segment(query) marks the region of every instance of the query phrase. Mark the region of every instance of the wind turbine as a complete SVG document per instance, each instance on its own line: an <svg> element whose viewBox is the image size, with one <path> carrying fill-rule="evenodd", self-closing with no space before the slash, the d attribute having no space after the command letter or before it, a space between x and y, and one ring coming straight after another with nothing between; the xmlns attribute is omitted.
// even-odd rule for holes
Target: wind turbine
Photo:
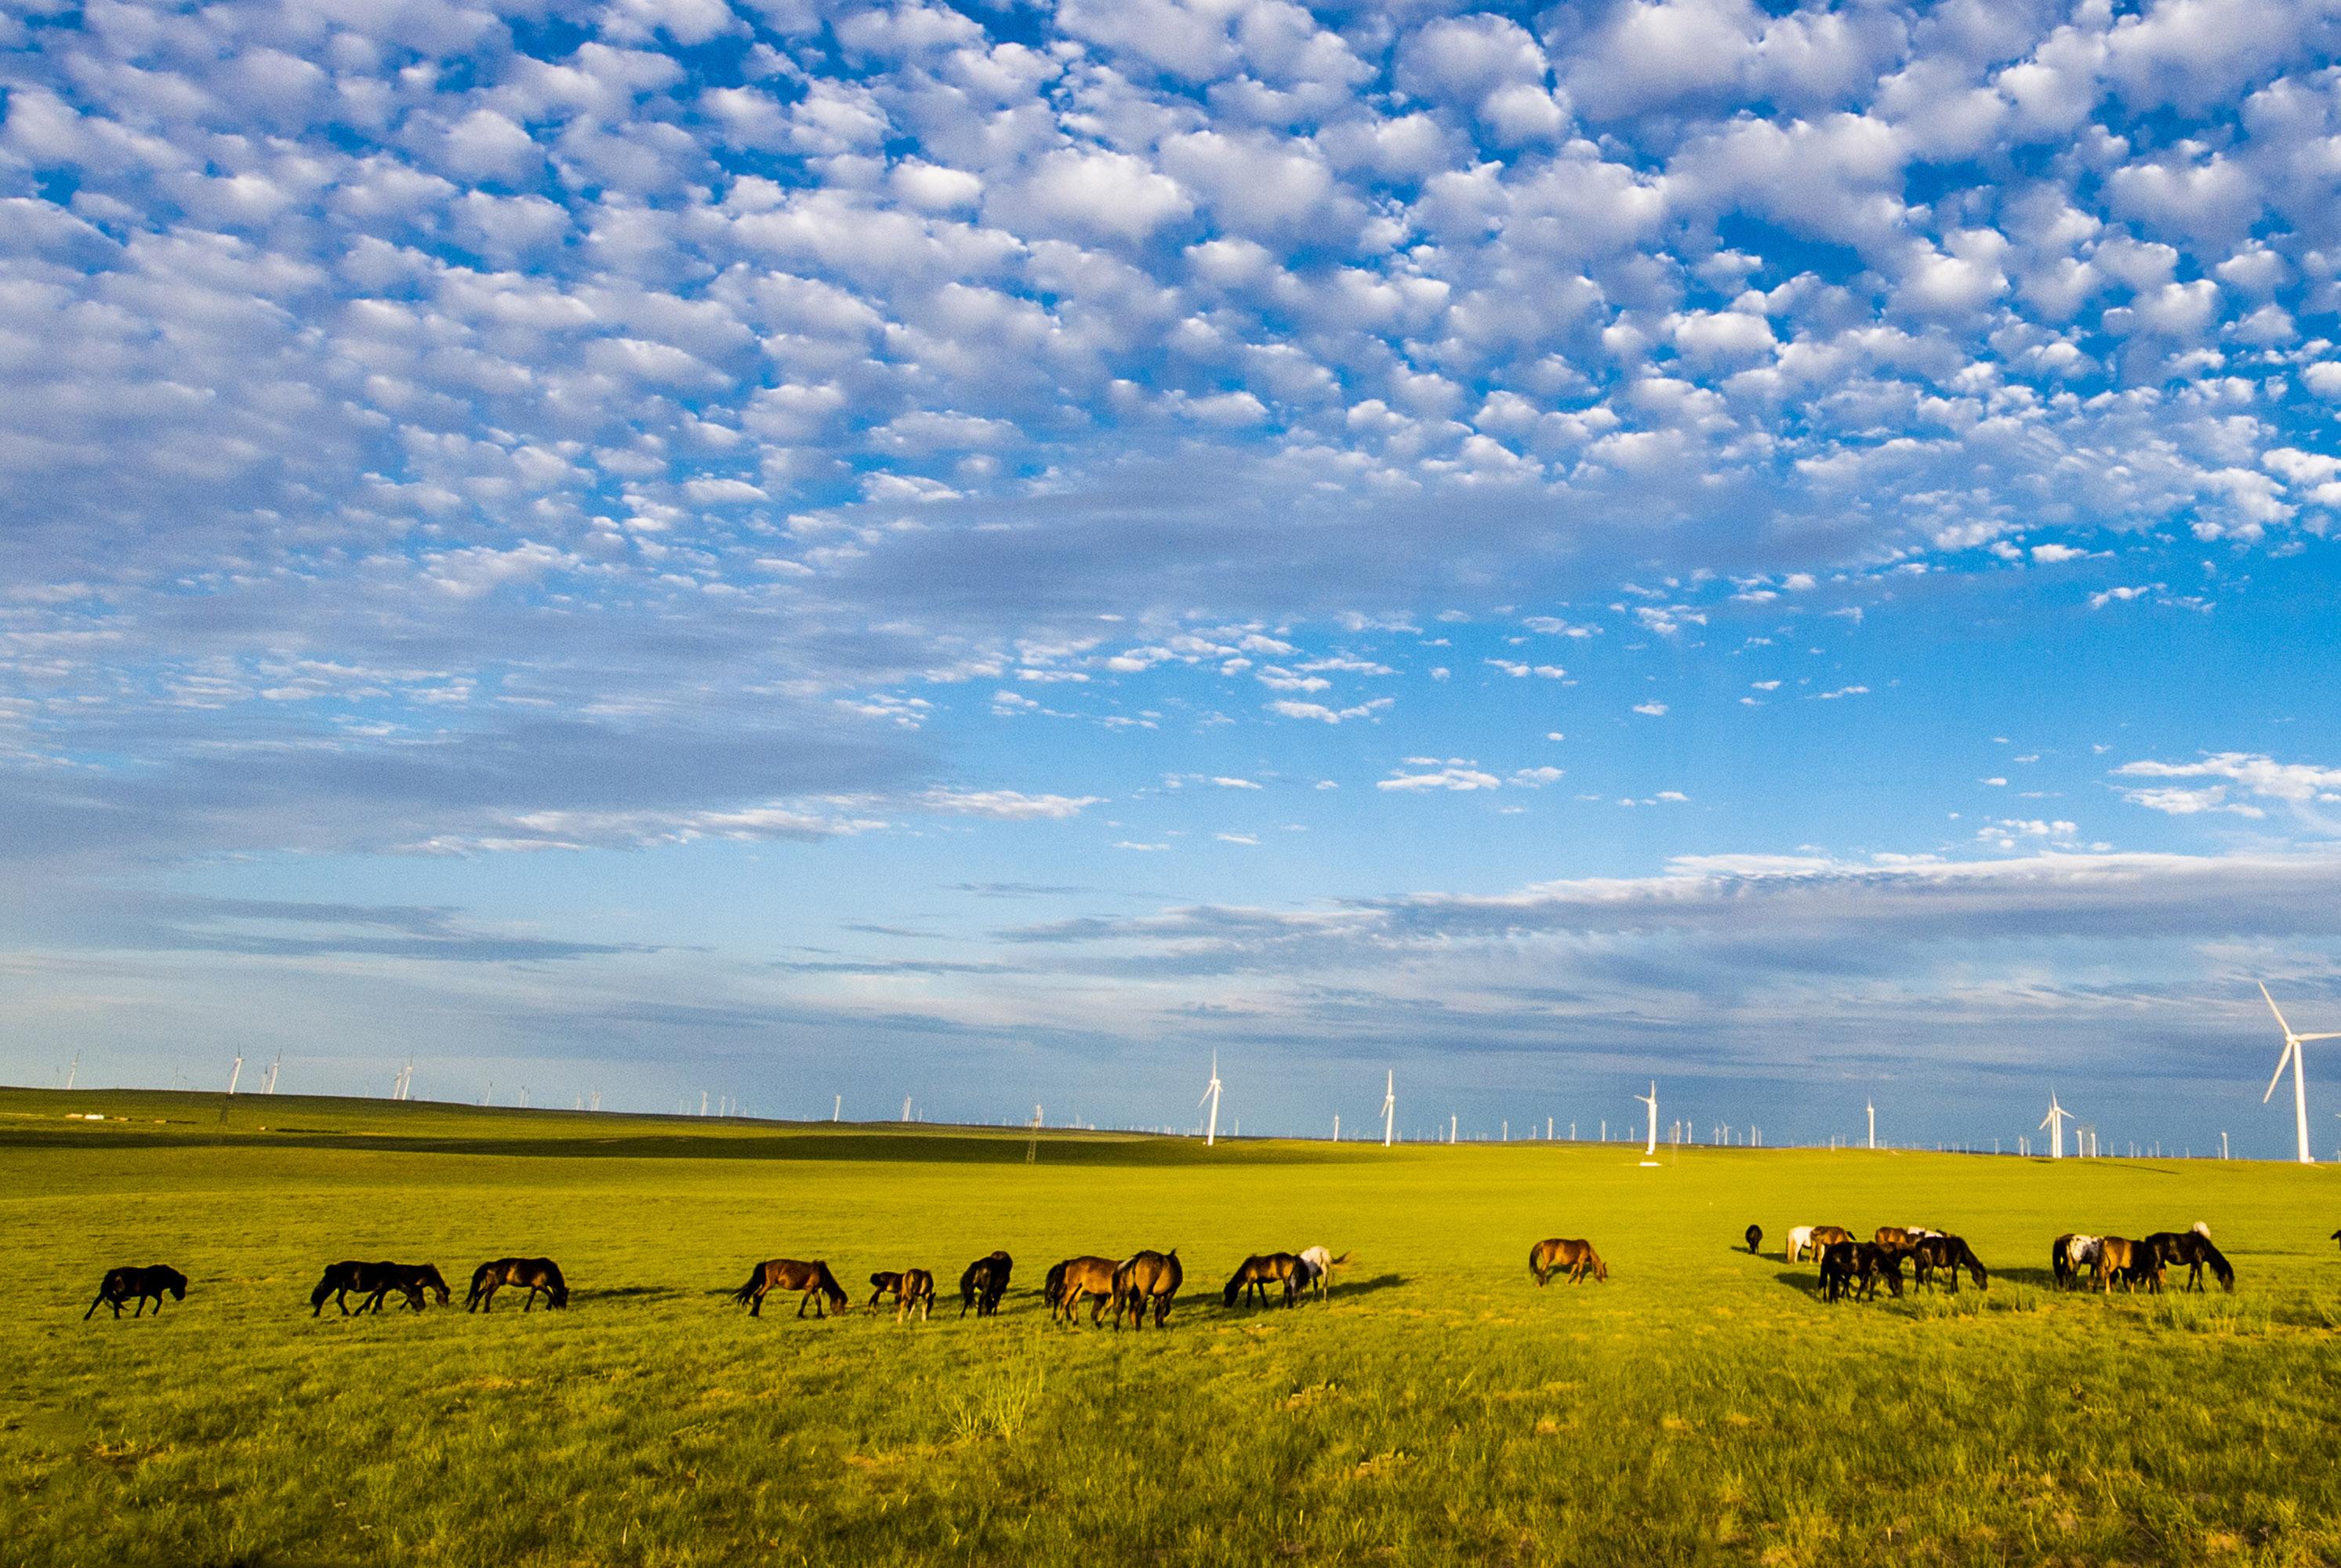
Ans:
<svg viewBox="0 0 2341 1568"><path fill-rule="evenodd" d="M1212 1059L1210 1078L1202 1096L1199 1101L1199 1106L1208 1103L1210 1109L1206 1138L1207 1149L1215 1144L1217 1116L1219 1113L1222 1084L1217 1071L1215 1051Z"/></svg>
<svg viewBox="0 0 2341 1568"><path fill-rule="evenodd" d="M1646 1158L1654 1158L1658 1109L1658 1100L1655 1081L1651 1081L1649 1095L1632 1097L1639 1103L1645 1104L1649 1109L1648 1139L1646 1145Z"/></svg>
<svg viewBox="0 0 2341 1568"><path fill-rule="evenodd" d="M1868 1148L1873 1152L1876 1148L1876 1125L1874 1100L1865 1102L1868 1119Z"/></svg>
<svg viewBox="0 0 2341 1568"><path fill-rule="evenodd" d="M1386 1094L1381 1107L1385 1124L1383 1143L1387 1149L1392 1143L1395 1102L1394 1095L1394 1070L1386 1070Z"/></svg>
<svg viewBox="0 0 2341 1568"><path fill-rule="evenodd" d="M2051 1159L2064 1158L2064 1124L2072 1114L2063 1109L2052 1089L2051 1105L2039 1127L2052 1131Z"/></svg>
<svg viewBox="0 0 2341 1568"><path fill-rule="evenodd" d="M2305 1042L2341 1038L2341 1031L2303 1034L2293 1032L2262 983L2260 988L2285 1034L2286 1044L2262 1103L2268 1103L2288 1063L2292 1069L2299 1164L2315 1164L2310 1145L2306 1120L2302 1045Z"/></svg>

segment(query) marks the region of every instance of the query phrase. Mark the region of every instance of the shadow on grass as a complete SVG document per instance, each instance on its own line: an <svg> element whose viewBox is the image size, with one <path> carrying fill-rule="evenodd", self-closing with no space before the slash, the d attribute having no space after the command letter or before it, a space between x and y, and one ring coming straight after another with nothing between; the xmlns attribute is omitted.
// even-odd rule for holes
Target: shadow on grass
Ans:
<svg viewBox="0 0 2341 1568"><path fill-rule="evenodd" d="M571 1294L572 1303L622 1302L630 1300L679 1297L701 1293L672 1286L631 1285L582 1290L573 1289ZM730 1292L721 1293L728 1299Z"/></svg>

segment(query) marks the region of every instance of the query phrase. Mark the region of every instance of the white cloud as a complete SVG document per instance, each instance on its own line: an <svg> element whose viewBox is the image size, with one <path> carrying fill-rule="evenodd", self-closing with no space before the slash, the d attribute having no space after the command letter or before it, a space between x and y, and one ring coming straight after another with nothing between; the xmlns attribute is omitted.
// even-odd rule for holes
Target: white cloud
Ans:
<svg viewBox="0 0 2341 1568"><path fill-rule="evenodd" d="M1378 790L1398 792L1449 791L1463 792L1499 789L1502 783L1497 776L1469 765L1450 764L1429 772L1400 774L1377 782Z"/></svg>
<svg viewBox="0 0 2341 1568"><path fill-rule="evenodd" d="M1380 711L1391 705L1392 698L1378 698L1360 704L1337 710L1320 704L1281 699L1266 705L1269 711L1289 718L1310 720L1333 724L1359 718L1369 718Z"/></svg>
<svg viewBox="0 0 2341 1568"><path fill-rule="evenodd" d="M1660 702L1652 701L1635 704L1632 711L1637 714L1650 716L1663 716L1669 711L1669 704Z"/></svg>

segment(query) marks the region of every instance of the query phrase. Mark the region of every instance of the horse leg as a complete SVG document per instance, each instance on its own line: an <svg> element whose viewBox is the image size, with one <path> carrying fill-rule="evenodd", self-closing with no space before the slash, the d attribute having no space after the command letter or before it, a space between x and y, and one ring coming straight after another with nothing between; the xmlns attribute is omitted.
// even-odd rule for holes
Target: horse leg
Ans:
<svg viewBox="0 0 2341 1568"><path fill-rule="evenodd" d="M751 1299L751 1317L761 1317L761 1309L765 1293L761 1285L753 1293Z"/></svg>
<svg viewBox="0 0 2341 1568"><path fill-rule="evenodd" d="M137 1298L137 1305L134 1314L134 1318L143 1317L144 1306L146 1303L146 1297L143 1295Z"/></svg>
<svg viewBox="0 0 2341 1568"><path fill-rule="evenodd" d="M93 1315L97 1305L105 1302L105 1293L102 1288L93 1301L85 1315L85 1323Z"/></svg>

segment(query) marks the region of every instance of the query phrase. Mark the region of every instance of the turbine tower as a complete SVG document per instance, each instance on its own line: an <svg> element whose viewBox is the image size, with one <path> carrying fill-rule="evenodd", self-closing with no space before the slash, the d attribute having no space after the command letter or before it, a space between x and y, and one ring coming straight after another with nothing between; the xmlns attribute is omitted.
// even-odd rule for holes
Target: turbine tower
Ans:
<svg viewBox="0 0 2341 1568"><path fill-rule="evenodd" d="M1646 1146L1646 1158L1654 1158L1658 1112L1658 1100L1655 1081L1651 1081L1649 1094L1646 1096L1634 1096L1638 1103L1645 1104L1649 1110L1648 1136Z"/></svg>
<svg viewBox="0 0 2341 1568"><path fill-rule="evenodd" d="M1387 1149L1392 1143L1395 1102L1394 1095L1394 1070L1386 1070L1386 1095L1381 1108L1385 1124L1383 1144Z"/></svg>
<svg viewBox="0 0 2341 1568"><path fill-rule="evenodd" d="M1874 1100L1866 1102L1866 1108L1868 1119L1868 1148L1873 1152L1876 1148L1876 1126Z"/></svg>
<svg viewBox="0 0 2341 1568"><path fill-rule="evenodd" d="M2064 1155L2064 1124L2072 1114L2063 1109L2052 1089L2051 1105L2040 1126L2052 1132L2052 1144L2050 1157L2054 1160L2060 1160Z"/></svg>
<svg viewBox="0 0 2341 1568"><path fill-rule="evenodd" d="M2304 1042L2341 1038L2341 1031L2303 1034L2293 1032L2262 983L2260 987L2285 1035L2285 1047L2262 1103L2268 1103L2288 1064L2292 1069L2298 1163L2314 1164L2309 1139L2306 1106L2302 1046Z"/></svg>
<svg viewBox="0 0 2341 1568"><path fill-rule="evenodd" d="M1214 1145L1222 1085L1217 1071L1215 1051L1212 1059L1210 1078L1202 1096L1199 1101L1199 1106L1208 1103L1210 1108L1206 1137L1207 1148Z"/></svg>

